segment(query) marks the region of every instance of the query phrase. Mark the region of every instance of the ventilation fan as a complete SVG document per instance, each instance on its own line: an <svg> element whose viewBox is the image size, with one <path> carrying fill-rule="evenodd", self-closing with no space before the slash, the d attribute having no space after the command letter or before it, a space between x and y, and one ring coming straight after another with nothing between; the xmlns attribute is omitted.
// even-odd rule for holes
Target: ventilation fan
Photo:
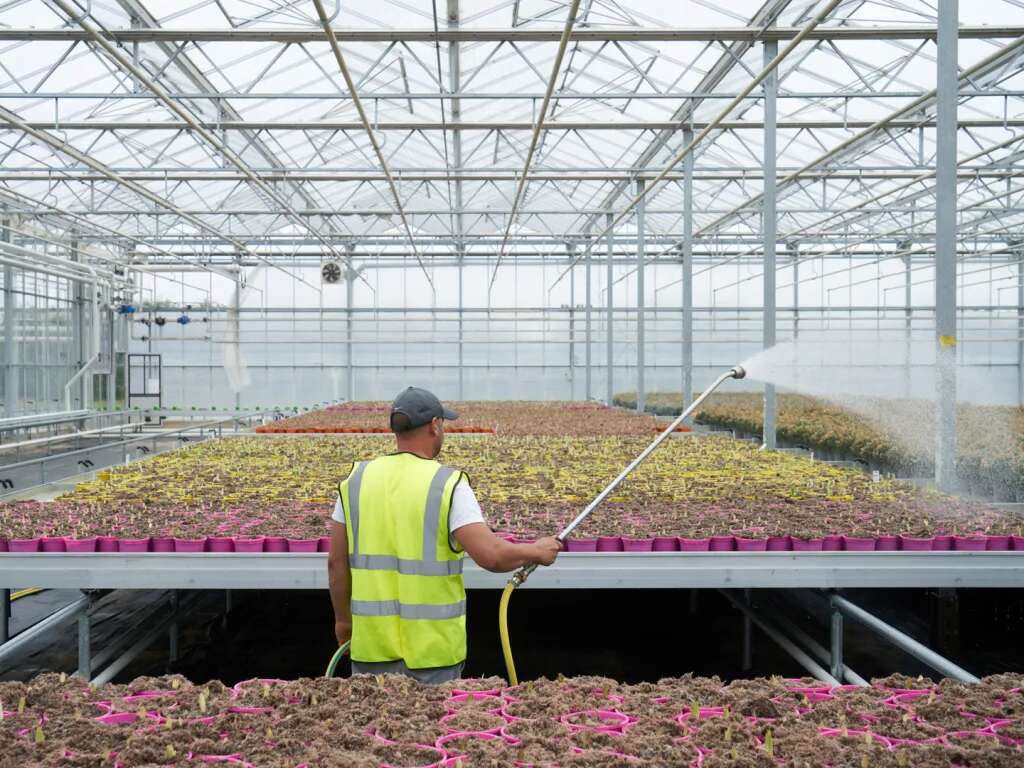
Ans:
<svg viewBox="0 0 1024 768"><path fill-rule="evenodd" d="M341 266L336 262L325 262L321 268L321 274L323 282L331 284L336 283L340 280L342 273Z"/></svg>

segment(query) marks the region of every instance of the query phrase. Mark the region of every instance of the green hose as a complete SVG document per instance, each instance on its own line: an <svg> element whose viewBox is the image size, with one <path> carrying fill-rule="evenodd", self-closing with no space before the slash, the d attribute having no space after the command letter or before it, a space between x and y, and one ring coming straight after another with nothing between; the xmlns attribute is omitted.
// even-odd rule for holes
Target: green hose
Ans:
<svg viewBox="0 0 1024 768"><path fill-rule="evenodd" d="M339 647L332 657L328 665L325 673L325 677L329 678L333 677L337 666L343 656L348 652L351 642L352 641L347 641Z"/></svg>

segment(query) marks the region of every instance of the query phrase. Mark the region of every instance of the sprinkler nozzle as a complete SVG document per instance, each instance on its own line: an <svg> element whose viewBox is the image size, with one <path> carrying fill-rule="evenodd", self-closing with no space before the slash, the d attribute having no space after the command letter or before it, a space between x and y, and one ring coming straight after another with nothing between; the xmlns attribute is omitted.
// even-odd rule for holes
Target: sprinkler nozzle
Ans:
<svg viewBox="0 0 1024 768"><path fill-rule="evenodd" d="M736 379L741 379L745 378L746 374L745 369L740 365L732 367L731 371L732 377Z"/></svg>

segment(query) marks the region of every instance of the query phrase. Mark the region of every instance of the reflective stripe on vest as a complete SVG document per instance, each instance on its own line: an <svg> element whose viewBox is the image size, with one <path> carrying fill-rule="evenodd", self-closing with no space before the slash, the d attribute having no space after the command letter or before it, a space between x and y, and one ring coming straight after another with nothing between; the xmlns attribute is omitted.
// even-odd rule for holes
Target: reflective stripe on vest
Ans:
<svg viewBox="0 0 1024 768"><path fill-rule="evenodd" d="M438 560L436 552L444 488L448 480L456 470L449 467L442 466L433 477L429 489L425 509L423 536L423 551L422 560L429 562L434 562ZM445 536L449 532L445 531Z"/></svg>
<svg viewBox="0 0 1024 768"><path fill-rule="evenodd" d="M463 574L463 560L429 562L425 561L404 559L387 555L367 555L351 554L349 558L350 567L354 569L382 571L396 571L401 574L431 576L446 576Z"/></svg>
<svg viewBox="0 0 1024 768"><path fill-rule="evenodd" d="M358 553L359 509L359 500L362 477L366 466L366 462L358 462L355 467L348 481L349 514L351 523L350 532L354 553Z"/></svg>
<svg viewBox="0 0 1024 768"><path fill-rule="evenodd" d="M448 604L402 604L396 600L373 601L351 600L351 611L354 616L371 616L375 617L392 616L399 616L403 619L421 619L440 620L457 618L466 614L466 600Z"/></svg>

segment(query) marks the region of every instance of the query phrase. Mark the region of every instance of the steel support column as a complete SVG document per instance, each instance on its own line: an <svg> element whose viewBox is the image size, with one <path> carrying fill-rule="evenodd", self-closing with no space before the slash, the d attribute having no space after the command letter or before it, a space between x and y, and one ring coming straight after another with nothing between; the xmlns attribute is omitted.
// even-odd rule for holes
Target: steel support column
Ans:
<svg viewBox="0 0 1024 768"><path fill-rule="evenodd" d="M636 410L643 414L645 407L645 263L645 218L646 198L644 194L645 180L639 179L636 183L636 192L638 199L638 203L636 207L636 251L637 265L636 269L637 287L636 342L637 347L636 354L637 365L636 380Z"/></svg>
<svg viewBox="0 0 1024 768"><path fill-rule="evenodd" d="M951 491L957 486L956 469L956 293L957 105L959 82L957 67L958 51L958 0L938 0L938 18L936 92L936 260L935 291L937 387L937 438L935 458L936 483L940 490Z"/></svg>
<svg viewBox="0 0 1024 768"><path fill-rule="evenodd" d="M799 247L797 243L791 241L786 245L790 253L793 273L792 279L793 335L794 340L799 339L800 308L799 301L799 286L800 280L799 276L800 272L799 265Z"/></svg>
<svg viewBox="0 0 1024 768"><path fill-rule="evenodd" d="M110 341L109 350L109 372L106 377L107 402L106 407L108 412L113 412L116 407L116 383L117 373L116 362L117 358L119 318L124 317L112 309L109 315L109 337Z"/></svg>
<svg viewBox="0 0 1024 768"><path fill-rule="evenodd" d="M353 335L354 321L353 314L355 270L351 266L346 269L346 347L347 379L346 398L351 401L355 399L355 384L353 352Z"/></svg>
<svg viewBox="0 0 1024 768"><path fill-rule="evenodd" d="M462 131L454 127L451 131L452 143L452 167L449 172L454 171L457 175L452 185L454 189L455 205L454 223L458 262L458 397L461 401L465 398L464 351L464 272L465 246L463 241L464 221L463 184L461 179L462 163ZM461 70L460 47L457 39L452 39L448 45L448 64L449 90L452 95L461 91ZM453 31L458 30L460 21L459 0L447 0L447 29ZM461 122L461 100L453 97L450 101L450 123L456 124Z"/></svg>
<svg viewBox="0 0 1024 768"><path fill-rule="evenodd" d="M904 295L905 329L905 378L904 393L907 398L911 397L913 385L912 378L912 349L913 327L912 292L912 260L908 254L904 259ZM905 250L904 246L899 245L900 250ZM906 248L911 247L908 241Z"/></svg>
<svg viewBox="0 0 1024 768"><path fill-rule="evenodd" d="M829 654L830 670L833 677L842 680L844 676L843 645L843 617L842 612L831 606L830 619L830 650Z"/></svg>
<svg viewBox="0 0 1024 768"><path fill-rule="evenodd" d="M576 309L575 288L575 269L570 267L568 323L568 362L569 400L576 400L575 381L575 313ZM569 263L573 265L575 247L570 243L566 243L566 253Z"/></svg>
<svg viewBox="0 0 1024 768"><path fill-rule="evenodd" d="M14 269L10 266L4 266L4 325L3 329L4 339L3 359L4 369L4 412L7 419L18 415L19 383L17 374L15 350L16 310L16 298L14 292ZM0 242L10 242L10 231L11 221L9 217L4 216L0 222Z"/></svg>
<svg viewBox="0 0 1024 768"><path fill-rule="evenodd" d="M847 617L874 631L897 647L946 676L958 680L968 682L978 682L978 678L921 643L836 593L826 595L833 610L837 610Z"/></svg>
<svg viewBox="0 0 1024 768"><path fill-rule="evenodd" d="M763 316L762 340L764 349L772 347L776 344L776 258L777 241L776 178L777 155L776 150L776 100L778 81L777 70L773 70L763 81L764 107L764 201L762 217L762 227L764 239ZM774 384L765 383L763 398L763 448L776 449L776 426L777 404ZM777 42L769 41L763 44L763 64L766 68L778 54Z"/></svg>
<svg viewBox="0 0 1024 768"><path fill-rule="evenodd" d="M613 231L614 214L609 211L606 215L606 227L607 231L606 240L607 253L606 282L607 301L606 322L606 374L607 381L606 404L611 407L614 396L614 348L613 315L614 254Z"/></svg>
<svg viewBox="0 0 1024 768"><path fill-rule="evenodd" d="M78 631L78 661L77 672L78 676L87 681L91 679L92 673L91 632L91 621L90 610L87 609L78 615L77 621Z"/></svg>
<svg viewBox="0 0 1024 768"><path fill-rule="evenodd" d="M458 398L460 401L465 399L464 394L464 267L462 261L462 255L460 251L457 273L458 313L457 333L458 343L458 381L457 386Z"/></svg>
<svg viewBox="0 0 1024 768"><path fill-rule="evenodd" d="M773 640L808 672L817 679L832 685L839 685L840 681L831 675L805 651L794 643L781 629L776 623L766 617L755 612L753 608L726 589L718 590L728 601L762 630L769 638Z"/></svg>
<svg viewBox="0 0 1024 768"><path fill-rule="evenodd" d="M72 353L75 357L74 364L74 370L79 370L88 358L86 340L89 335L85 326L86 319L85 304L85 297L89 294L85 282L76 280L73 287L72 326ZM88 372L79 378L77 389L79 399L76 409L87 409L92 407L86 397L86 381L92 376ZM78 253L72 252L69 257L71 261L79 261Z"/></svg>
<svg viewBox="0 0 1024 768"><path fill-rule="evenodd" d="M752 654L753 632L753 625L749 614L744 612L742 622L742 652L741 667L742 671L747 672L752 668L753 664ZM749 588L745 588L743 592L743 600L747 607L751 608L751 594Z"/></svg>
<svg viewBox="0 0 1024 768"><path fill-rule="evenodd" d="M682 390L683 399L682 406L684 411L693 400L693 205L693 187L694 153L690 152L684 160L683 203L683 226L682 277ZM693 139L693 131L685 128L682 137L683 146L689 145ZM693 418L689 417L685 422L687 426L692 425Z"/></svg>
<svg viewBox="0 0 1024 768"><path fill-rule="evenodd" d="M28 628L22 631L14 638L0 646L0 662L8 658L30 644L34 639L44 636L51 630L76 617L83 611L88 608L89 600L85 595L70 604L62 608Z"/></svg>
<svg viewBox="0 0 1024 768"><path fill-rule="evenodd" d="M0 619L0 647L10 639L10 629L11 603L10 599L11 591L8 587L0 590Z"/></svg>
<svg viewBox="0 0 1024 768"><path fill-rule="evenodd" d="M593 398L592 377L592 280L591 270L592 262L591 248L587 248L585 259L585 379L585 399L589 401Z"/></svg>
<svg viewBox="0 0 1024 768"><path fill-rule="evenodd" d="M1017 319L1017 354L1018 370L1017 374L1018 390L1018 404L1024 404L1024 263L1017 263L1017 301L1016 305ZM1018 253L1019 258L1024 259L1024 251Z"/></svg>
<svg viewBox="0 0 1024 768"><path fill-rule="evenodd" d="M173 663L177 661L179 656L179 622L175 619L170 625L168 629L169 641L169 662ZM178 590L172 590L170 597L170 609L173 615L177 616L180 599Z"/></svg>

